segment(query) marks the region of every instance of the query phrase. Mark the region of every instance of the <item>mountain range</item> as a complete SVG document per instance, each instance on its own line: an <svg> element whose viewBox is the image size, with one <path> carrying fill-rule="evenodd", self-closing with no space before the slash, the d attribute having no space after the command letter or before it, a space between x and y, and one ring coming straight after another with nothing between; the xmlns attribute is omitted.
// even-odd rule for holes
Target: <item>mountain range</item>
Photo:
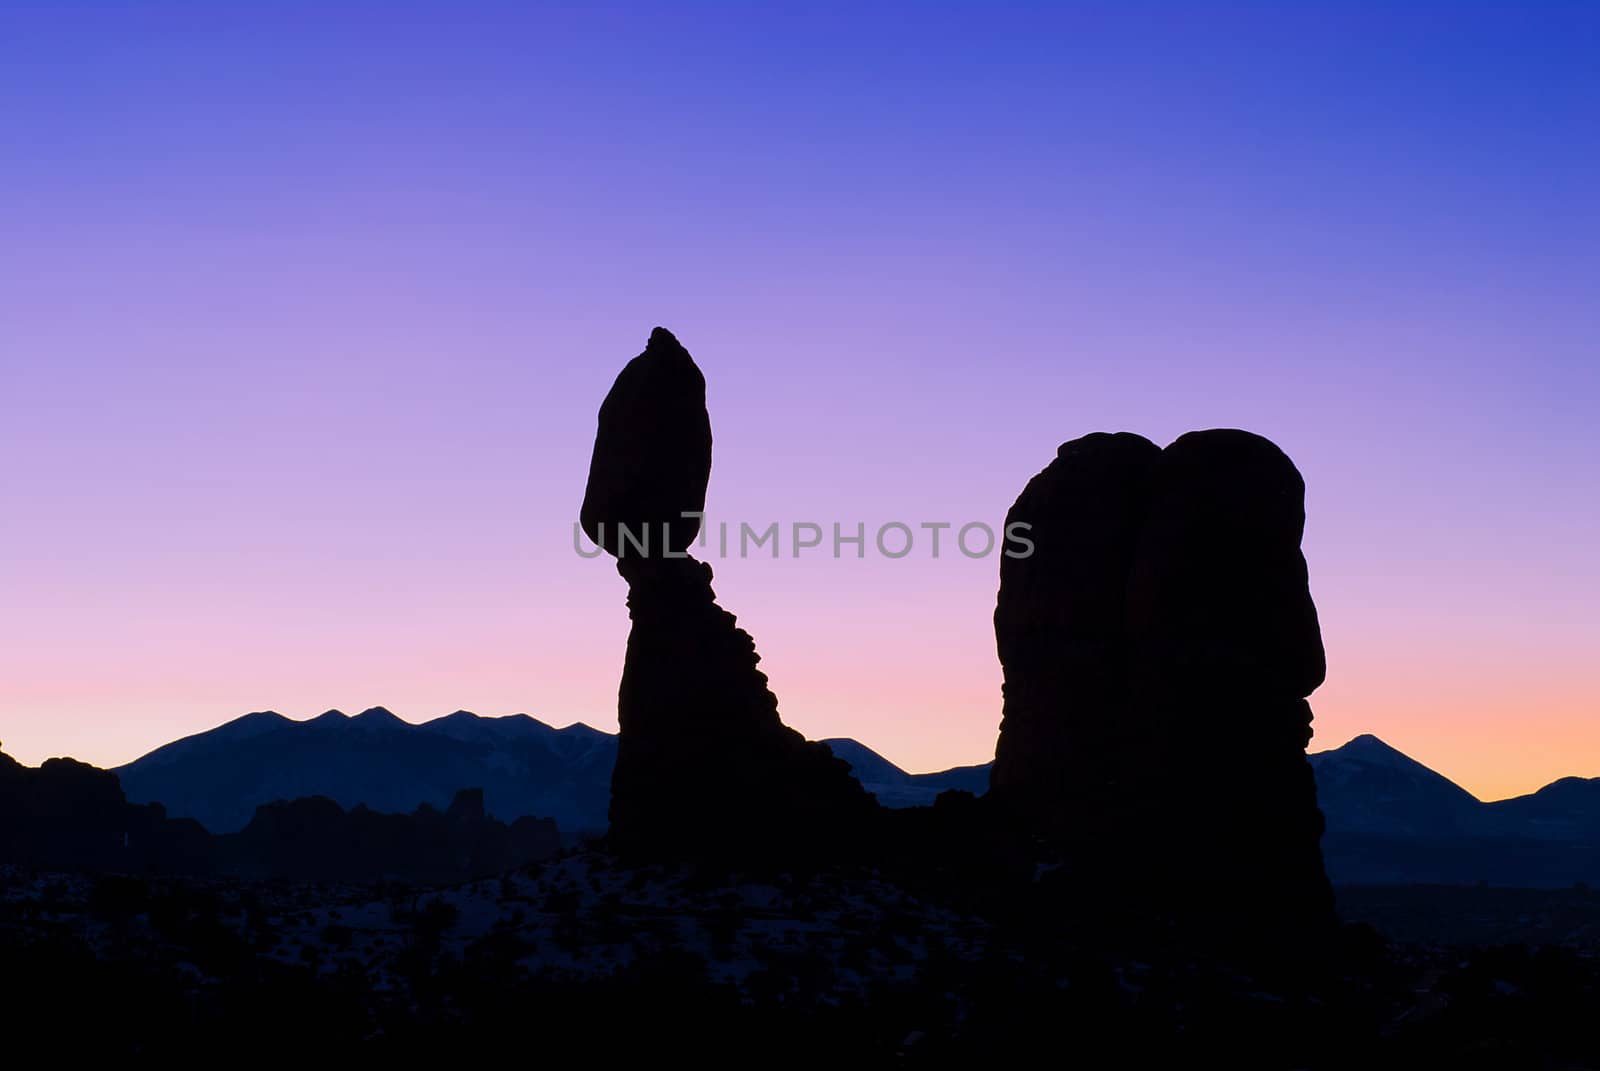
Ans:
<svg viewBox="0 0 1600 1071"><path fill-rule="evenodd" d="M408 813L423 804L444 810L461 788L482 788L486 811L506 822L527 815L552 818L569 837L605 830L617 737L580 723L558 729L524 714L487 718L463 711L415 725L379 706L351 717L335 710L301 722L270 712L251 713L214 729L170 743L115 771L132 803L160 802L173 817L192 817L216 834L244 829L261 804L313 796L384 812ZM1544 886L1600 881L1600 779L1565 778L1523 797L1487 803L1372 735L1363 735L1338 748L1310 755L1327 828L1323 844L1330 876L1345 884L1436 882ZM840 738L825 741L884 806L926 805L951 788L981 794L988 788L989 763L911 775L856 740Z"/></svg>
<svg viewBox="0 0 1600 1071"><path fill-rule="evenodd" d="M1322 844L1326 867L1335 881L1350 884L1466 884L1480 882L1502 886L1549 887L1600 883L1600 778L1564 777L1528 795L1492 802L1481 801L1448 779L1370 735L1362 735L1339 748L1310 755L1327 828Z"/></svg>
<svg viewBox="0 0 1600 1071"><path fill-rule="evenodd" d="M301 722L270 712L253 713L164 746L116 770L131 803L161 802L172 816L194 818L214 834L242 830L262 803L320 795L347 807L363 805L380 812L408 813L423 803L443 810L461 787L482 788L487 812L508 821L526 815L552 818L568 833L598 833L606 829L611 775L617 752L617 736L577 723L559 730L524 714L485 718L463 710L419 725L406 722L380 706L350 717L335 709ZM988 784L988 764L918 775L907 773L854 739L825 741L884 805L896 807L930 804L941 791L960 788L980 795Z"/></svg>
<svg viewBox="0 0 1600 1071"><path fill-rule="evenodd" d="M579 723L559 730L523 714L484 718L463 710L419 725L406 722L380 706L350 717L334 709L302 722L271 712L253 713L164 746L116 770L131 803L161 802L173 817L193 817L214 834L242 830L262 803L322 795L347 808L362 805L383 813L408 813L423 804L445 810L460 788L482 788L487 812L506 821L523 816L553 817L563 831L604 830L617 737Z"/></svg>

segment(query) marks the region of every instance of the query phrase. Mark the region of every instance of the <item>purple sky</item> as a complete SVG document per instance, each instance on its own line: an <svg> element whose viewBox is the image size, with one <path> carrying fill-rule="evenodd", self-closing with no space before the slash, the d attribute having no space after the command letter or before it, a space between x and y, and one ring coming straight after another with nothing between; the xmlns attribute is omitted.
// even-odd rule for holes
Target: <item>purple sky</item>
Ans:
<svg viewBox="0 0 1600 1071"><path fill-rule="evenodd" d="M1061 441L1095 430L1136 430L1162 443L1193 427L1242 426L1276 439L1309 482L1306 548L1330 657L1314 748L1372 731L1487 797L1529 790L1560 774L1600 775L1599 359L1600 10L1585 4L872 6L590 5L201 3L7 4L0 14L0 742L24 762L62 753L109 765L255 708L300 716L383 703L413 721L463 708L611 727L627 625L623 584L608 563L576 558L570 541L601 397L656 323L674 330L706 372L716 446L708 509L730 521L998 521ZM918 552L901 561L810 558L715 562L719 597L754 634L787 721L812 736L850 735L919 771L990 758L1001 704L991 622L998 562Z"/></svg>

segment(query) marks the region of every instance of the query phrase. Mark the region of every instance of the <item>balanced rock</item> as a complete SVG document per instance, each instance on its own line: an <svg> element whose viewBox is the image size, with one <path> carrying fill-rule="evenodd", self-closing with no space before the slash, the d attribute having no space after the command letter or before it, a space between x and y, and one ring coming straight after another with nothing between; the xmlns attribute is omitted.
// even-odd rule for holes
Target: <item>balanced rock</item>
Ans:
<svg viewBox="0 0 1600 1071"><path fill-rule="evenodd" d="M699 532L699 518L682 514L703 512L711 462L711 429L705 403L705 380L692 358L669 331L659 327L652 331L645 350L626 365L599 409L598 427L580 519L584 534L614 556L657 557L686 550Z"/></svg>
<svg viewBox="0 0 1600 1071"><path fill-rule="evenodd" d="M628 584L631 627L619 695L619 741L612 781L609 842L624 854L662 858L775 859L839 852L876 820L879 805L829 750L783 725L752 639L714 599L710 567L687 556L699 522L681 514L703 509L710 464L711 437L703 378L686 351L662 328L654 330L646 351L626 366L600 409L599 424L581 521L590 538L617 557L617 568ZM627 531L650 533L651 544L642 554Z"/></svg>

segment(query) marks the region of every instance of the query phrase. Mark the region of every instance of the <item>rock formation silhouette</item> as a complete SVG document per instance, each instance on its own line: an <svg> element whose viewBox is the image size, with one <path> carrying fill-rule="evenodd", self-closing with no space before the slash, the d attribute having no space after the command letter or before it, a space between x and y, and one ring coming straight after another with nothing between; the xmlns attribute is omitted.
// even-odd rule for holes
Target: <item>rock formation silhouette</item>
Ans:
<svg viewBox="0 0 1600 1071"><path fill-rule="evenodd" d="M1062 851L1072 872L1100 889L1108 901L1265 933L1312 929L1332 921L1332 898L1320 855L1321 818L1305 747L1311 737L1308 696L1325 675L1323 649L1301 549L1304 485L1292 462L1270 441L1243 431L1217 430L1187 434L1162 451L1136 435L1093 434L1062 445L1055 460L1026 486L1006 520L1031 524L1032 557L1003 560L995 618L997 647L1005 674L1005 712L991 781L993 802L1007 819L1032 827Z"/></svg>
<svg viewBox="0 0 1600 1071"><path fill-rule="evenodd" d="M690 356L669 331L657 326L649 337L645 351L626 364L602 404L580 520L585 535L614 556L661 556L664 548L678 554L688 549L699 529L699 518L682 516L703 511L711 464L711 429L705 403L705 380Z"/></svg>
<svg viewBox="0 0 1600 1071"><path fill-rule="evenodd" d="M1150 477L1162 451L1139 435L1095 433L1061 445L1053 462L1029 482L1007 515L1006 524L1027 523L1034 550L1026 557L1001 557L999 591L994 619L998 653L1005 672L1003 718L989 790L994 803L1014 820L1048 831L1082 870L1130 865L1125 850L1148 789L1148 742L1128 712L1130 688L1124 605L1127 579L1138 542Z"/></svg>
<svg viewBox="0 0 1600 1071"><path fill-rule="evenodd" d="M1308 696L1324 676L1322 647L1301 550L1304 485L1289 459L1266 439L1241 431L1192 432L1163 450L1136 434L1093 434L1067 443L1021 493L1006 520L1030 525L1031 555L1003 558L994 623L1004 674L1004 714L987 801L954 796L926 812L885 817L842 760L783 725L750 636L715 601L710 567L690 557L709 478L711 437L703 376L673 335L657 327L643 352L624 368L602 406L581 518L585 532L612 555L629 587L631 629L619 695L620 739L609 810L611 846L633 856L751 858L838 855L871 844L874 857L916 870L956 841L1020 871L1036 850L1065 863L1066 887L1099 890L1087 902L1179 922L1214 916L1263 933L1307 929L1334 917L1319 848L1322 823L1305 749L1311 720Z"/></svg>
<svg viewBox="0 0 1600 1071"><path fill-rule="evenodd" d="M710 466L710 427L704 404L704 378L688 354L669 332L657 327L644 352L625 367L600 410L594 455L580 521L591 538L618 558L618 570L629 586L631 628L619 695L620 741L612 782L609 841L617 851L634 856L753 858L792 858L838 848L876 815L879 805L824 744L810 742L782 723L752 639L714 599L711 567L684 554L699 526L682 513L702 510ZM644 547L622 535L621 526L647 525L655 541Z"/></svg>
<svg viewBox="0 0 1600 1071"><path fill-rule="evenodd" d="M314 880L372 881L378 879L439 882L487 876L558 854L562 845L553 819L523 816L508 825L485 813L482 789L462 789L444 812L424 804L411 814L378 813L360 805L348 811L327 797L311 797L262 805L245 830L217 838L224 870L247 877L283 877Z"/></svg>
<svg viewBox="0 0 1600 1071"><path fill-rule="evenodd" d="M555 821L523 815L508 825L486 814L482 789L461 789L445 812L424 804L411 814L380 813L359 805L348 812L333 800L317 796L263 804L243 831L214 836L191 818L170 819L161 803L128 804L116 773L70 759L49 759L38 768L25 767L0 751L0 863L109 872L369 881L385 878L413 881L448 881L484 876L555 855L562 845Z"/></svg>
<svg viewBox="0 0 1600 1071"><path fill-rule="evenodd" d="M170 819L160 804L135 805L127 802L116 774L67 758L50 758L37 768L25 767L0 751L0 861L42 866L138 871L150 869L201 872L212 866L212 842L202 827L191 819Z"/></svg>
<svg viewBox="0 0 1600 1071"><path fill-rule="evenodd" d="M1304 482L1290 459L1268 439L1236 429L1186 433L1163 451L1152 477L1148 508L1129 581L1127 608L1138 716L1160 748L1165 818L1158 843L1173 882L1201 915L1268 933L1315 927L1333 919L1333 901L1320 850L1323 821L1305 748L1312 737L1309 696L1325 677L1324 649L1300 544L1304 525Z"/></svg>

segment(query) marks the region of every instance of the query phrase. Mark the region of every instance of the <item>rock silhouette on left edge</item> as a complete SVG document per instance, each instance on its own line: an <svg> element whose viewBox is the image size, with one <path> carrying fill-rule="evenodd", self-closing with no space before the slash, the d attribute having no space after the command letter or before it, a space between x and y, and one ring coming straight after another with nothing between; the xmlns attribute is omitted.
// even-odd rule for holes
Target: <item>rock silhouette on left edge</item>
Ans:
<svg viewBox="0 0 1600 1071"><path fill-rule="evenodd" d="M0 861L34 866L112 870L205 872L212 866L213 840L193 819L170 819L161 804L128 804L116 774L67 758L49 758L39 768L26 767L0 751Z"/></svg>
<svg viewBox="0 0 1600 1071"><path fill-rule="evenodd" d="M612 781L609 842L623 854L672 858L789 859L842 850L878 814L879 805L824 744L809 742L782 723L752 639L714 599L711 567L682 554L694 540L699 521L681 515L703 509L710 462L710 427L704 404L704 378L688 354L669 332L656 328L645 351L626 366L602 406L581 521L590 538L618 558L618 571L628 583L631 627L619 696L619 750ZM653 540L645 553L619 534L617 524L645 525ZM664 549L657 541L664 528L671 533Z"/></svg>

